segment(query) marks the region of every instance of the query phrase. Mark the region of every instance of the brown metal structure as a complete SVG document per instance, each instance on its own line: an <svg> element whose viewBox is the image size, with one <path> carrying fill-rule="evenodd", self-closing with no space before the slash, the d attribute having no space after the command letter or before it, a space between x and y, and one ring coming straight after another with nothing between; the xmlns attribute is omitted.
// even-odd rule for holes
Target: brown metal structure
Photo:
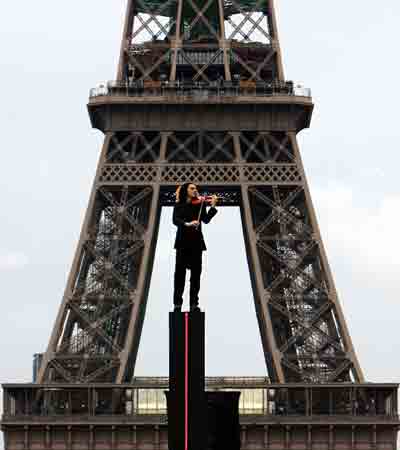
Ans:
<svg viewBox="0 0 400 450"><path fill-rule="evenodd" d="M198 184L207 193L217 193L222 206L239 206L258 322L269 380L219 380L218 390L240 386L245 390L264 389L269 400L250 417L241 415L243 449L395 449L398 423L396 385L363 385L364 379L347 328L321 238L296 138L297 134L310 124L313 107L310 91L284 78L273 0L128 0L117 79L91 90L88 108L92 125L106 134L81 235L56 321L34 385L6 385L2 427L5 432L7 450L35 448L159 449L166 448L165 420L159 410L144 413L132 397L139 381L134 376L136 359L146 307L162 206L173 206L176 184L189 181ZM142 389L163 388L163 380L145 379Z"/></svg>
<svg viewBox="0 0 400 450"><path fill-rule="evenodd" d="M269 377L276 382L308 382L363 381L362 375L339 303L319 232L296 140L296 133L309 125L313 106L309 92L284 79L273 1L169 0L165 2L138 0L128 2L117 80L92 90L88 107L93 126L103 131L106 137L80 240L63 300L39 374L39 382L129 382L133 376L153 264L161 206L171 204L176 183L190 180L209 191L218 192L223 203L240 206L258 320Z"/></svg>

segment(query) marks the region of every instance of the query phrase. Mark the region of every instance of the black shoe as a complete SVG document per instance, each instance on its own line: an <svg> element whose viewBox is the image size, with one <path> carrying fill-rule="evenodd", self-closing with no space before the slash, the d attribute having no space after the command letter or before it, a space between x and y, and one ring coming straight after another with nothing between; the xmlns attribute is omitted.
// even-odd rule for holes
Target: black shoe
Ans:
<svg viewBox="0 0 400 450"><path fill-rule="evenodd" d="M181 305L174 305L174 312L181 312Z"/></svg>

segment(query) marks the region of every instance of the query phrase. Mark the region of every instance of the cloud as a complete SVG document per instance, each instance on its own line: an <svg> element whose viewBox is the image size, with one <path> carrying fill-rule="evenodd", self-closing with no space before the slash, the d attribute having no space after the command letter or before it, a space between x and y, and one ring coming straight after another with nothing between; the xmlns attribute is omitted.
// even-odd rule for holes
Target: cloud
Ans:
<svg viewBox="0 0 400 450"><path fill-rule="evenodd" d="M8 252L0 255L0 270L17 270L22 268L29 264L29 259L27 255L21 252Z"/></svg>
<svg viewBox="0 0 400 450"><path fill-rule="evenodd" d="M339 256L347 261L347 265L351 267L353 271L368 282L384 283L393 288L397 286L397 279L400 272L400 236L398 232L400 220L400 195L390 195L385 197L378 203L365 204L367 193L358 193L349 186L337 186L329 189L316 189L313 195L319 217L324 242L328 244L328 254L332 252L334 256Z"/></svg>

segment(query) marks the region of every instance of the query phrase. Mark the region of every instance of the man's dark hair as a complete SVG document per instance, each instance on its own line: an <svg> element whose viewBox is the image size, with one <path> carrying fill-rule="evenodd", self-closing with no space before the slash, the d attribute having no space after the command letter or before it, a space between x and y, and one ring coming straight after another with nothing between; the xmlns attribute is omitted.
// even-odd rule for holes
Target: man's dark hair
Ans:
<svg viewBox="0 0 400 450"><path fill-rule="evenodd" d="M187 199L187 192L189 185L194 184L192 183L185 183L180 187L179 194L179 198L178 202L179 204L183 204L186 203Z"/></svg>

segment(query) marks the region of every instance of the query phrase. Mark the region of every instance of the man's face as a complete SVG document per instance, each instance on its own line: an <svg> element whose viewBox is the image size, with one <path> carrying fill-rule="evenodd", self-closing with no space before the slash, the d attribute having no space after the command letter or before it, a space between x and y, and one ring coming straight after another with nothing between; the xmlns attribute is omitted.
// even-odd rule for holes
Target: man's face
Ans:
<svg viewBox="0 0 400 450"><path fill-rule="evenodd" d="M198 191L196 185L192 184L191 183L188 187L187 192L189 200L190 199L194 198L198 196Z"/></svg>

